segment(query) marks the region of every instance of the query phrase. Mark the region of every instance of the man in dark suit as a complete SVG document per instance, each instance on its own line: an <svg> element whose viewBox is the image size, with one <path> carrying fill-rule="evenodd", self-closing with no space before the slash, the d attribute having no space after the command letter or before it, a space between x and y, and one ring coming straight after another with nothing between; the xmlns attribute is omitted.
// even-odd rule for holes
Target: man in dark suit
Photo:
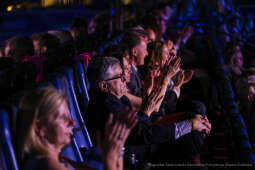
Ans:
<svg viewBox="0 0 255 170"><path fill-rule="evenodd" d="M147 41L145 37L145 31L143 35L142 31L129 31L131 32L127 32L123 37L121 43L125 45L128 49L131 60L131 79L129 83L127 83L127 87L128 87L130 93L133 95L140 97L142 96L142 91L141 78L137 67L139 66L143 66L145 57L148 55L147 48Z"/></svg>
<svg viewBox="0 0 255 170"><path fill-rule="evenodd" d="M124 113L130 111L131 105L127 97L124 96L126 88L126 83L118 59L110 57L105 57L92 60L88 68L88 74L91 85L90 96L91 96L86 117L87 123L89 130L95 134L94 132L98 130L103 130L103 126L106 119L111 112L116 116L124 111ZM151 113L155 110L155 106L159 103L155 102L160 100L159 92L156 88L151 94L148 100L144 101L143 105L138 113L137 112L138 123L129 136L127 144L141 161L146 161L152 156L151 147L158 144L168 143L168 146L177 139L189 133L193 130L204 131L210 132L210 123L198 115L194 118L190 120L186 120L172 124L155 125L151 122L150 117Z"/></svg>
<svg viewBox="0 0 255 170"><path fill-rule="evenodd" d="M130 93L136 96L140 97L142 96L142 92L141 77L135 66L131 65L131 72L130 81L131 82L127 83L128 90L129 88Z"/></svg>

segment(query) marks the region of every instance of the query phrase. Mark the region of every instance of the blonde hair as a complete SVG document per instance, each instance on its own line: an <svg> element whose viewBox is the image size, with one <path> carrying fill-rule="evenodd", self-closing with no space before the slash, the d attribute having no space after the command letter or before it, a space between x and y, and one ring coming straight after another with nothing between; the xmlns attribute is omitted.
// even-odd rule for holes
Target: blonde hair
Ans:
<svg viewBox="0 0 255 170"><path fill-rule="evenodd" d="M35 89L24 96L21 101L19 107L20 110L18 114L19 122L17 129L18 134L17 135L19 143L18 144L18 157L20 161L23 161L25 154L31 154L48 155L48 148L44 144L43 140L36 131L38 127L38 122L45 124L49 123L49 118L52 116L57 117L58 113L57 110L63 103L67 101L66 97L55 89L50 87Z"/></svg>

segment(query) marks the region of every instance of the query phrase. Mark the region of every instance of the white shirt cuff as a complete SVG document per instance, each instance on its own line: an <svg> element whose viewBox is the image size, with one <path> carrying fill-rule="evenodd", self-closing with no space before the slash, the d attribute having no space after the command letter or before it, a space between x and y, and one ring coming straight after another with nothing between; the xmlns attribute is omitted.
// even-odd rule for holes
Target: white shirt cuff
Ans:
<svg viewBox="0 0 255 170"><path fill-rule="evenodd" d="M180 96L180 89L179 88L175 88L174 86L173 91L176 93L177 97L178 99Z"/></svg>

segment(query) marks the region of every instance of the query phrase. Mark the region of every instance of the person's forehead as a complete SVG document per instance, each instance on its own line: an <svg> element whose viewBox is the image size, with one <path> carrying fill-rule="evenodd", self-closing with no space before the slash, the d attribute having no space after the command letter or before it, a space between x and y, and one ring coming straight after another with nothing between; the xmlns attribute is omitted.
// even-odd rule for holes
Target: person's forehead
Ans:
<svg viewBox="0 0 255 170"><path fill-rule="evenodd" d="M65 112L69 110L68 105L66 101L65 101L62 103L61 104L58 109L60 111Z"/></svg>
<svg viewBox="0 0 255 170"><path fill-rule="evenodd" d="M141 40L140 45L141 46L146 47L147 45L146 41L145 40Z"/></svg>
<svg viewBox="0 0 255 170"><path fill-rule="evenodd" d="M39 40L33 40L33 44L35 45L39 45Z"/></svg>
<svg viewBox="0 0 255 170"><path fill-rule="evenodd" d="M120 65L121 64L115 64L112 68L112 74L117 75L117 74L121 74L122 73L122 69Z"/></svg>
<svg viewBox="0 0 255 170"><path fill-rule="evenodd" d="M147 42L148 40L148 36L139 36L140 41L142 41Z"/></svg>
<svg viewBox="0 0 255 170"><path fill-rule="evenodd" d="M162 45L163 50L169 50L169 47L165 44Z"/></svg>

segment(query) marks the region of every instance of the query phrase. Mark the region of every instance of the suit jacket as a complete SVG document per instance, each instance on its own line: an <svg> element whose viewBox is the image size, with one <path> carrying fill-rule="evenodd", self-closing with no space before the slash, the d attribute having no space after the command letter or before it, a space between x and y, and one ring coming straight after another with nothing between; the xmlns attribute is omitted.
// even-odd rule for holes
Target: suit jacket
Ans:
<svg viewBox="0 0 255 170"><path fill-rule="evenodd" d="M113 113L116 117L122 109L127 106L132 107L127 97L125 95L120 99L113 95L108 93L98 92L91 95L90 104L89 102L88 111L86 117L88 128L92 133L92 138L95 131L98 130L104 131L105 123L108 118L109 113ZM137 115L138 120L138 124L136 126L132 131L127 142L133 145L142 145L157 144L170 141L174 141L175 135L175 125L156 125L152 124L150 118L140 111Z"/></svg>
<svg viewBox="0 0 255 170"><path fill-rule="evenodd" d="M142 96L142 92L141 77L139 73L134 67L132 64L131 69L131 79L129 83L127 83L127 87L128 87L130 93L136 96L140 97Z"/></svg>

